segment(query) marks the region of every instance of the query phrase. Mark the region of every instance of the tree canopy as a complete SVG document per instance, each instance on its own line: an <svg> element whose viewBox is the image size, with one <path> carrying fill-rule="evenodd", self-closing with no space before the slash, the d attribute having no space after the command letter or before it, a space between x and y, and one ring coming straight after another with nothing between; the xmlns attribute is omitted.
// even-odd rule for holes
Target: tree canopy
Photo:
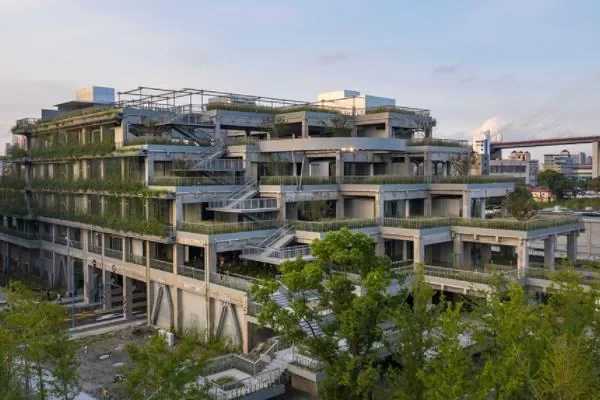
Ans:
<svg viewBox="0 0 600 400"><path fill-rule="evenodd" d="M545 170L538 174L538 185L546 187L552 191L554 197L558 200L562 199L566 197L572 193L576 188L575 182L572 179L568 178L563 174L553 170Z"/></svg>
<svg viewBox="0 0 600 400"><path fill-rule="evenodd" d="M582 288L576 274L568 271L558 274L547 305L536 302L517 282L509 282L499 275L489 292L476 299L459 296L433 304L434 289L427 284L422 267L418 265L408 276L394 273L387 258L376 254L374 245L367 235L342 229L312 243L314 262L299 259L282 264L282 279L266 281L254 290L255 299L264 304L258 320L278 332L284 344L295 345L299 351L320 362L324 373L319 392L321 399L374 399L379 398L409 400L450 399L507 400L598 399L600 391L600 314L597 310L598 288ZM285 295L286 305L270 296L276 291ZM467 301L471 311L467 313L462 301Z"/></svg>
<svg viewBox="0 0 600 400"><path fill-rule="evenodd" d="M511 216L519 220L527 220L536 215L537 205L529 189L521 185L517 185L514 191L507 196L503 201L503 206Z"/></svg>

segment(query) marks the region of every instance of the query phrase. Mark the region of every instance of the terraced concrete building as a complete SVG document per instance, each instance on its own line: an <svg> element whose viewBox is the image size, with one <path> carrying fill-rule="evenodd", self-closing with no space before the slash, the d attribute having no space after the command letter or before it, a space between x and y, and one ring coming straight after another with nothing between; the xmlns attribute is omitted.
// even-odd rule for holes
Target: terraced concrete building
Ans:
<svg viewBox="0 0 600 400"><path fill-rule="evenodd" d="M514 183L494 176L470 176L464 165L471 151L467 143L432 138L432 129L437 123L428 110L396 106L394 100L345 91L321 94L317 103L191 89L171 90L140 88L110 96L110 91L100 88L81 92L84 98L59 104L55 110L44 110L41 118L18 120L12 131L23 145L13 146L5 161L6 172L1 182L0 260L5 273L27 273L82 294L86 301L102 303L104 307L122 309L125 317L145 313L150 324L175 330L197 329L209 335L225 336L246 352L270 334L259 326L255 316L259 307L247 294L259 277L277 275L278 264L297 257L311 258L310 242L344 226L370 234L378 251L391 257L394 267L409 273L416 262L426 264L426 279L440 290L465 293L486 288L492 269L529 285L544 288L546 271L530 268L530 244L543 241L546 267L553 265L557 235L567 236L567 257L575 259L577 235L584 225L570 217L540 219L530 222L484 219L486 200L510 193Z"/></svg>

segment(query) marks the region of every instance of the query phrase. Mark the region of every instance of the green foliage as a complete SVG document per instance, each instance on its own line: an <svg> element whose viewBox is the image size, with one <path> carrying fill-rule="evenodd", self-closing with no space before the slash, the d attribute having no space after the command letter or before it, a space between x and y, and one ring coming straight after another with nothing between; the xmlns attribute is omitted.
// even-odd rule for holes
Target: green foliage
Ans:
<svg viewBox="0 0 600 400"><path fill-rule="evenodd" d="M61 143L52 145L48 147L41 147L32 148L30 152L32 159L55 159L76 158L84 156L102 156L111 153L116 149L114 141L104 141L104 142L80 144L69 144Z"/></svg>
<svg viewBox="0 0 600 400"><path fill-rule="evenodd" d="M203 374L208 360L214 353L208 350L203 350L198 355L196 351L197 343L193 337L186 336L173 348L168 346L164 338L154 334L148 342L138 345L130 344L126 348L133 364L123 369L124 378L122 386L129 399L134 400L145 400L151 398L157 400L181 399L182 400L209 399L208 386L197 384L197 378Z"/></svg>
<svg viewBox="0 0 600 400"><path fill-rule="evenodd" d="M312 112L331 113L335 114L340 113L340 110L334 108L322 107L317 105L305 104L296 105L281 107L274 107L251 104L241 104L221 102L217 102L206 104L206 110L224 110L246 112L257 112L271 114L281 114L295 112Z"/></svg>
<svg viewBox="0 0 600 400"><path fill-rule="evenodd" d="M513 217L520 221L525 221L532 218L536 215L537 205L530 192L525 186L517 185L514 192L510 193L503 201L503 206L509 213Z"/></svg>
<svg viewBox="0 0 600 400"><path fill-rule="evenodd" d="M468 142L459 140L446 139L436 138L415 138L407 141L407 146L430 146L453 147L469 147Z"/></svg>
<svg viewBox="0 0 600 400"><path fill-rule="evenodd" d="M454 175L461 177L462 176L467 176L471 174L471 170L479 167L479 155L471 150L468 154L458 154L451 157L450 160Z"/></svg>
<svg viewBox="0 0 600 400"><path fill-rule="evenodd" d="M600 191L600 177L596 177L589 181L588 184L587 189L594 191Z"/></svg>
<svg viewBox="0 0 600 400"><path fill-rule="evenodd" d="M119 177L112 177L110 176L103 179L77 179L55 178L36 178L32 180L32 189L40 191L40 190L53 192L60 191L80 191L88 193L98 193L107 192L113 194L134 194L146 197L160 196L168 193L168 191L147 189L142 181L131 178L122 179Z"/></svg>
<svg viewBox="0 0 600 400"><path fill-rule="evenodd" d="M538 174L538 184L541 186L546 187L551 190L555 199L562 199L570 195L575 189L575 182L565 176L565 175L553 170L545 170Z"/></svg>
<svg viewBox="0 0 600 400"><path fill-rule="evenodd" d="M350 136L352 130L351 126L352 126L351 116L346 114L340 114L330 119L330 125L323 121L324 129L324 137L346 137Z"/></svg>
<svg viewBox="0 0 600 400"><path fill-rule="evenodd" d="M0 369L6 369L0 376L0 398L29 398L33 395L39 399L46 399L50 395L67 400L73 399L78 392L78 376L77 345L69 339L64 318L64 309L52 302L39 302L35 296L21 284L11 283L7 297L9 306L7 310L2 312L0 320L0 361ZM13 396L16 389L23 397Z"/></svg>
<svg viewBox="0 0 600 400"><path fill-rule="evenodd" d="M561 206L571 209L579 210L583 210L589 207L593 209L600 209L600 198L573 198L571 199L567 199L560 202Z"/></svg>

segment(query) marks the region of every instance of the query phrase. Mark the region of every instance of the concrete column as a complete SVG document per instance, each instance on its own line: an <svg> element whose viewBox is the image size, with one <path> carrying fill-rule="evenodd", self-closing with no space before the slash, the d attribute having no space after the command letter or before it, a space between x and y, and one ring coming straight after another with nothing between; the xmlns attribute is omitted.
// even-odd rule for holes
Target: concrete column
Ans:
<svg viewBox="0 0 600 400"><path fill-rule="evenodd" d="M489 244L482 244L481 250L482 264L485 266L491 264L491 253L492 255L491 249L491 245Z"/></svg>
<svg viewBox="0 0 600 400"><path fill-rule="evenodd" d="M402 240L402 259L403 261L407 261L408 259L408 243L406 240Z"/></svg>
<svg viewBox="0 0 600 400"><path fill-rule="evenodd" d="M463 266L468 267L472 267L473 265L472 259L472 255L471 255L473 247L473 243L471 242L464 242L463 244L464 254L463 252L462 262Z"/></svg>
<svg viewBox="0 0 600 400"><path fill-rule="evenodd" d="M455 236L453 240L454 265L454 267L459 268L463 266L463 244L459 236Z"/></svg>
<svg viewBox="0 0 600 400"><path fill-rule="evenodd" d="M154 301L154 288L151 280L150 279L150 241L146 240L143 244L145 248L146 262L146 295L146 309L147 321L148 325L152 325L152 313Z"/></svg>
<svg viewBox="0 0 600 400"><path fill-rule="evenodd" d="M336 154L336 176L340 177L344 176L344 163L343 156L341 153L337 153L339 154ZM341 182L342 181L338 182L341 183Z"/></svg>
<svg viewBox="0 0 600 400"><path fill-rule="evenodd" d="M544 266L554 270L555 262L556 240L556 235L552 235L545 239L544 240Z"/></svg>
<svg viewBox="0 0 600 400"><path fill-rule="evenodd" d="M410 216L410 201L411 200L408 199L404 200L404 204L405 218L409 218Z"/></svg>
<svg viewBox="0 0 600 400"><path fill-rule="evenodd" d="M462 201L462 218L469 219L471 218L471 201L470 194L468 191L464 191L466 192L463 192Z"/></svg>
<svg viewBox="0 0 600 400"><path fill-rule="evenodd" d="M145 169L144 174L144 179L145 185L148 185L150 180L153 178L154 174L154 160L151 156L145 158L144 169Z"/></svg>
<svg viewBox="0 0 600 400"><path fill-rule="evenodd" d="M420 263L424 263L425 261L425 249L420 237L415 237L413 240L413 256L414 262L415 264Z"/></svg>
<svg viewBox="0 0 600 400"><path fill-rule="evenodd" d="M277 195L277 200L279 207L279 220L281 221L285 221L287 217L286 201L284 192Z"/></svg>
<svg viewBox="0 0 600 400"><path fill-rule="evenodd" d="M518 246L517 251L517 262L518 278L522 278L526 276L526 272L529 266L529 261L528 240L521 240Z"/></svg>
<svg viewBox="0 0 600 400"><path fill-rule="evenodd" d="M121 158L120 163L121 174L121 178L123 181L126 177L126 163L125 158Z"/></svg>
<svg viewBox="0 0 600 400"><path fill-rule="evenodd" d="M305 117L302 121L301 126L301 135L303 138L307 138L309 135L309 127L308 118Z"/></svg>
<svg viewBox="0 0 600 400"><path fill-rule="evenodd" d="M95 288L94 283L94 278L93 280L94 274L92 270L90 273L90 267L87 263L87 260L83 259L83 272L84 278L83 283L84 281L83 293L84 301L86 304L90 303L91 293L91 289Z"/></svg>
<svg viewBox="0 0 600 400"><path fill-rule="evenodd" d="M105 175L104 160L102 159L99 160L100 172L100 179L104 179Z"/></svg>
<svg viewBox="0 0 600 400"><path fill-rule="evenodd" d="M385 203L383 195L380 193L376 193L375 198L374 217L378 219L382 219L384 216L384 203Z"/></svg>
<svg viewBox="0 0 600 400"><path fill-rule="evenodd" d="M431 217L432 213L432 198L430 194L427 194L424 200L424 216L427 217Z"/></svg>
<svg viewBox="0 0 600 400"><path fill-rule="evenodd" d="M485 210L486 212L486 200L485 198L481 198L479 199L480 211L480 217L481 219L485 219L486 217Z"/></svg>
<svg viewBox="0 0 600 400"><path fill-rule="evenodd" d="M600 176L600 142L593 142L592 145L592 178L595 178Z"/></svg>
<svg viewBox="0 0 600 400"><path fill-rule="evenodd" d="M205 281L208 282L210 281L210 273L217 273L217 259L216 246L214 242L208 242L204 249L204 260L205 264L204 268L206 274Z"/></svg>
<svg viewBox="0 0 600 400"><path fill-rule="evenodd" d="M178 267L179 265L183 265L184 261L184 250L183 245L174 244L173 247L173 272L176 276L178 272Z"/></svg>
<svg viewBox="0 0 600 400"><path fill-rule="evenodd" d="M133 316L132 303L133 305L133 279L125 276L123 276L123 297L122 301L123 311L123 317L126 319L131 319Z"/></svg>
<svg viewBox="0 0 600 400"><path fill-rule="evenodd" d="M567 235L567 258L569 262L574 263L576 262L577 258L577 232L573 232Z"/></svg>
<svg viewBox="0 0 600 400"><path fill-rule="evenodd" d="M112 283L110 277L110 272L105 267L102 271L102 307L105 311L111 308L112 304Z"/></svg>
<svg viewBox="0 0 600 400"><path fill-rule="evenodd" d="M385 124L386 135L385 137L391 138L393 135L393 131L392 126L391 119L387 118Z"/></svg>
<svg viewBox="0 0 600 400"><path fill-rule="evenodd" d="M431 177L433 174L433 164L431 158L431 154L427 152L425 153L424 154L424 158L423 175L426 177Z"/></svg>
<svg viewBox="0 0 600 400"><path fill-rule="evenodd" d="M383 238L381 235L377 235L376 240L376 253L379 255L385 255L385 243Z"/></svg>
<svg viewBox="0 0 600 400"><path fill-rule="evenodd" d="M344 217L344 198L345 197L341 196L340 197L336 202L336 218L339 219L343 219Z"/></svg>

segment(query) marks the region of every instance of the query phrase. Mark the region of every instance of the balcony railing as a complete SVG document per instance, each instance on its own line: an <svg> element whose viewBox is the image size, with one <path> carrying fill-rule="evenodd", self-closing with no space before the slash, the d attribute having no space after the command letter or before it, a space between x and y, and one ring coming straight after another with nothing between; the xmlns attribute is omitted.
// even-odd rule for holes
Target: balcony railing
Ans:
<svg viewBox="0 0 600 400"><path fill-rule="evenodd" d="M426 176L375 175L359 176L305 176L301 177L289 176L264 176L260 178L260 184L265 185L319 185L344 184L368 184L372 185L393 184L429 184L433 183L444 184L473 184L496 183L510 183L515 182L515 178L511 177L495 176L442 176L438 175Z"/></svg>
<svg viewBox="0 0 600 400"><path fill-rule="evenodd" d="M318 371L322 369L322 365L319 361L307 356L298 353L294 353L291 364L299 366L308 369L312 371Z"/></svg>
<svg viewBox="0 0 600 400"><path fill-rule="evenodd" d="M58 234L55 238L55 243L60 244L66 246L68 242L65 236L66 235Z"/></svg>
<svg viewBox="0 0 600 400"><path fill-rule="evenodd" d="M178 177L166 176L164 177L154 177L149 180L149 185L162 186L194 186L227 185L242 185L248 182L247 181L246 177L217 176L211 177Z"/></svg>
<svg viewBox="0 0 600 400"><path fill-rule="evenodd" d="M53 242L53 234L49 233L41 233L41 239L48 242Z"/></svg>
<svg viewBox="0 0 600 400"><path fill-rule="evenodd" d="M206 162L199 161L197 167L192 167L191 170L200 170L223 171L240 171L244 170L244 161L239 159L218 159L212 159L204 161Z"/></svg>
<svg viewBox="0 0 600 400"><path fill-rule="evenodd" d="M202 269L200 269L183 265L179 265L178 268L178 274L184 276L203 281L205 280L205 271Z"/></svg>
<svg viewBox="0 0 600 400"><path fill-rule="evenodd" d="M159 259L151 258L150 261L150 266L153 268L168 272L172 272L173 270L173 265L172 261L161 260Z"/></svg>
<svg viewBox="0 0 600 400"><path fill-rule="evenodd" d="M297 230L315 232L323 232L336 231L344 227L351 229L356 229L380 226L380 219L371 218L369 219L346 219L326 221L290 221L290 225L294 227Z"/></svg>
<svg viewBox="0 0 600 400"><path fill-rule="evenodd" d="M281 226L282 221L278 220L265 220L261 221L237 222L230 223L208 222L193 222L183 223L179 228L184 231L202 234L222 234L249 231L257 231L262 230L275 229Z"/></svg>
<svg viewBox="0 0 600 400"><path fill-rule="evenodd" d="M255 198L253 199L246 199L242 200L232 199L226 199L222 200L212 201L208 203L208 208L228 208L238 210L247 210L270 209L276 209L278 206L277 199L273 198Z"/></svg>
<svg viewBox="0 0 600 400"><path fill-rule="evenodd" d="M383 225L387 227L395 227L409 229L426 229L449 226L460 226L487 229L506 230L531 231L568 225L580 222L577 217L563 217L539 218L527 221L512 220L506 219L467 219L455 217L442 217L438 218L383 218Z"/></svg>
<svg viewBox="0 0 600 400"><path fill-rule="evenodd" d="M81 241L73 240L72 239L70 244L73 248L82 249L82 245Z"/></svg>
<svg viewBox="0 0 600 400"><path fill-rule="evenodd" d="M113 249L109 248L105 248L104 251L105 253L103 254L107 257L108 257L121 260L123 256L123 252L120 250Z"/></svg>
<svg viewBox="0 0 600 400"><path fill-rule="evenodd" d="M15 236L28 240L37 240L41 239L39 233L35 232L36 233L32 232L21 231L16 229L12 229L4 227L0 227L0 232L5 233L9 235Z"/></svg>
<svg viewBox="0 0 600 400"><path fill-rule="evenodd" d="M414 138L407 141L407 146L431 146L454 147L469 147L469 144L467 140L441 139L443 138Z"/></svg>
<svg viewBox="0 0 600 400"><path fill-rule="evenodd" d="M297 246L288 248L278 249L267 248L252 246L246 246L243 250L243 256L257 256L265 258L272 258L282 260L286 260L295 259L298 257L305 257L311 255L311 250L310 246Z"/></svg>
<svg viewBox="0 0 600 400"><path fill-rule="evenodd" d="M426 265L424 268L424 274L426 275L439 277L458 280L484 284L493 284L498 278L498 276L502 276L510 280L517 280L517 270L494 273L487 273L461 269L432 266Z"/></svg>
<svg viewBox="0 0 600 400"><path fill-rule="evenodd" d="M210 282L216 284L247 292L251 290L255 282L248 280L244 279L216 273L210 273Z"/></svg>
<svg viewBox="0 0 600 400"><path fill-rule="evenodd" d="M140 265L146 266L147 262L147 258L145 257L146 256L133 254L126 252L125 258L127 262L128 262Z"/></svg>
<svg viewBox="0 0 600 400"><path fill-rule="evenodd" d="M248 303L248 314L253 316L258 317L263 308L263 305L254 301L252 301Z"/></svg>
<svg viewBox="0 0 600 400"><path fill-rule="evenodd" d="M103 247L88 243L88 252L94 253L99 255L102 254L102 248Z"/></svg>

